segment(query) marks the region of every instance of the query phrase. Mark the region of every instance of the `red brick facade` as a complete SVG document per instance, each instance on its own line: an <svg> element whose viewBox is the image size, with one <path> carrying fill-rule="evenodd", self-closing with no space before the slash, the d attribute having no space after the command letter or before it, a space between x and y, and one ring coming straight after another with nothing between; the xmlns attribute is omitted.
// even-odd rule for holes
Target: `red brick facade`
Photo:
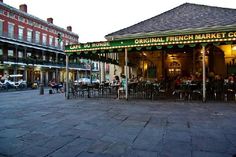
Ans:
<svg viewBox="0 0 236 157"><path fill-rule="evenodd" d="M46 85L48 81L55 77L59 81L65 81L65 59L64 46L67 44L77 44L78 42L79 36L71 31L73 27L69 26L65 29L57 26L53 24L53 18L49 18L45 20L43 20L33 15L27 14L27 5L25 4L19 6L19 10L0 1L0 61L0 79L5 73L12 74L16 74L18 73L23 74L25 80L32 83L35 79L39 80L38 79ZM82 64L78 64L80 59L71 57L69 67L71 75L70 75L73 80L77 78L81 71L87 71L86 66ZM61 40L57 40L60 34ZM8 54L13 52L13 56ZM7 29L10 27L13 31ZM23 30L23 33L19 33Z"/></svg>

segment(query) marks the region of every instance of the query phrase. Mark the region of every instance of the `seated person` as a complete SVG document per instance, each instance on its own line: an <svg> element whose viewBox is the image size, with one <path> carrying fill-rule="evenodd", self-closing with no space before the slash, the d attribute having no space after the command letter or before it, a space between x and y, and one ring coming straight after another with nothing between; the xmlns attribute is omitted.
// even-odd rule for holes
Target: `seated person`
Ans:
<svg viewBox="0 0 236 157"><path fill-rule="evenodd" d="M57 89L56 90L58 93L60 89L60 92L63 92L62 86L63 87L62 83L58 84L56 83L55 79L53 79L49 82L49 86L53 89Z"/></svg>

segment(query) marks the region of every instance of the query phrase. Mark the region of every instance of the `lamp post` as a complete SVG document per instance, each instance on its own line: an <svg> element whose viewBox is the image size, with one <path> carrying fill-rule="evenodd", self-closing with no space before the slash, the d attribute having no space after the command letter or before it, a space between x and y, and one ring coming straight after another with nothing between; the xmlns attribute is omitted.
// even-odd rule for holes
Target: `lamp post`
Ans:
<svg viewBox="0 0 236 157"><path fill-rule="evenodd" d="M92 64L93 64L91 59L90 61L89 59L90 69L90 84L92 84Z"/></svg>
<svg viewBox="0 0 236 157"><path fill-rule="evenodd" d="M205 63L205 45L203 45L202 47L202 51L201 49L203 56L202 61L203 75L203 100L201 101L206 102L206 78Z"/></svg>
<svg viewBox="0 0 236 157"><path fill-rule="evenodd" d="M70 55L66 54L66 91L65 95L66 99L69 99L69 56Z"/></svg>

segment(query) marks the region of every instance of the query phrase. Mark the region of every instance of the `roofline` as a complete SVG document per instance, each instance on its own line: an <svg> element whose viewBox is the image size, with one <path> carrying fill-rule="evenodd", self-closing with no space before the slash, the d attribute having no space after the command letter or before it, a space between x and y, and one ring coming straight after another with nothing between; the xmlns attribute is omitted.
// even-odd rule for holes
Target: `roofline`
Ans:
<svg viewBox="0 0 236 157"><path fill-rule="evenodd" d="M9 5L5 3L0 2L0 6L1 5L7 8L20 14L22 14L27 17L29 17L35 20L37 20L47 25L55 28L61 31L63 31L67 33L72 35L80 37L79 36L79 35L73 32L71 32L63 28L58 26L51 23L49 23L46 21L30 14L28 13L26 13L20 10Z"/></svg>
<svg viewBox="0 0 236 157"><path fill-rule="evenodd" d="M166 36L175 35L192 34L212 32L221 31L229 31L234 30L235 32L236 24L232 25L223 26L209 27L195 28L185 29L177 30L161 31L145 33L145 32L133 34L118 35L110 36L105 36L105 39L109 40L107 41L118 40L130 39L137 38L155 37Z"/></svg>

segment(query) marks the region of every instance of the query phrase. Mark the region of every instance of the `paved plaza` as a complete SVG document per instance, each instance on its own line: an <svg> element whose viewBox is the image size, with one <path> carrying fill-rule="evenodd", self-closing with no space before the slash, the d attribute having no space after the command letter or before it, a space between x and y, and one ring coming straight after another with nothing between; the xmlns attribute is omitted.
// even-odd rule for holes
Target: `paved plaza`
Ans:
<svg viewBox="0 0 236 157"><path fill-rule="evenodd" d="M171 101L129 100L117 100L109 98L105 99L93 98L92 99L84 98L69 100L65 100L64 94L55 94L49 95L47 90L44 95L39 95L39 90L31 90L29 91L20 91L16 92L0 93L0 157L105 157L208 157L232 157L236 152L236 103L212 102L203 103L199 102L177 101Z"/></svg>

